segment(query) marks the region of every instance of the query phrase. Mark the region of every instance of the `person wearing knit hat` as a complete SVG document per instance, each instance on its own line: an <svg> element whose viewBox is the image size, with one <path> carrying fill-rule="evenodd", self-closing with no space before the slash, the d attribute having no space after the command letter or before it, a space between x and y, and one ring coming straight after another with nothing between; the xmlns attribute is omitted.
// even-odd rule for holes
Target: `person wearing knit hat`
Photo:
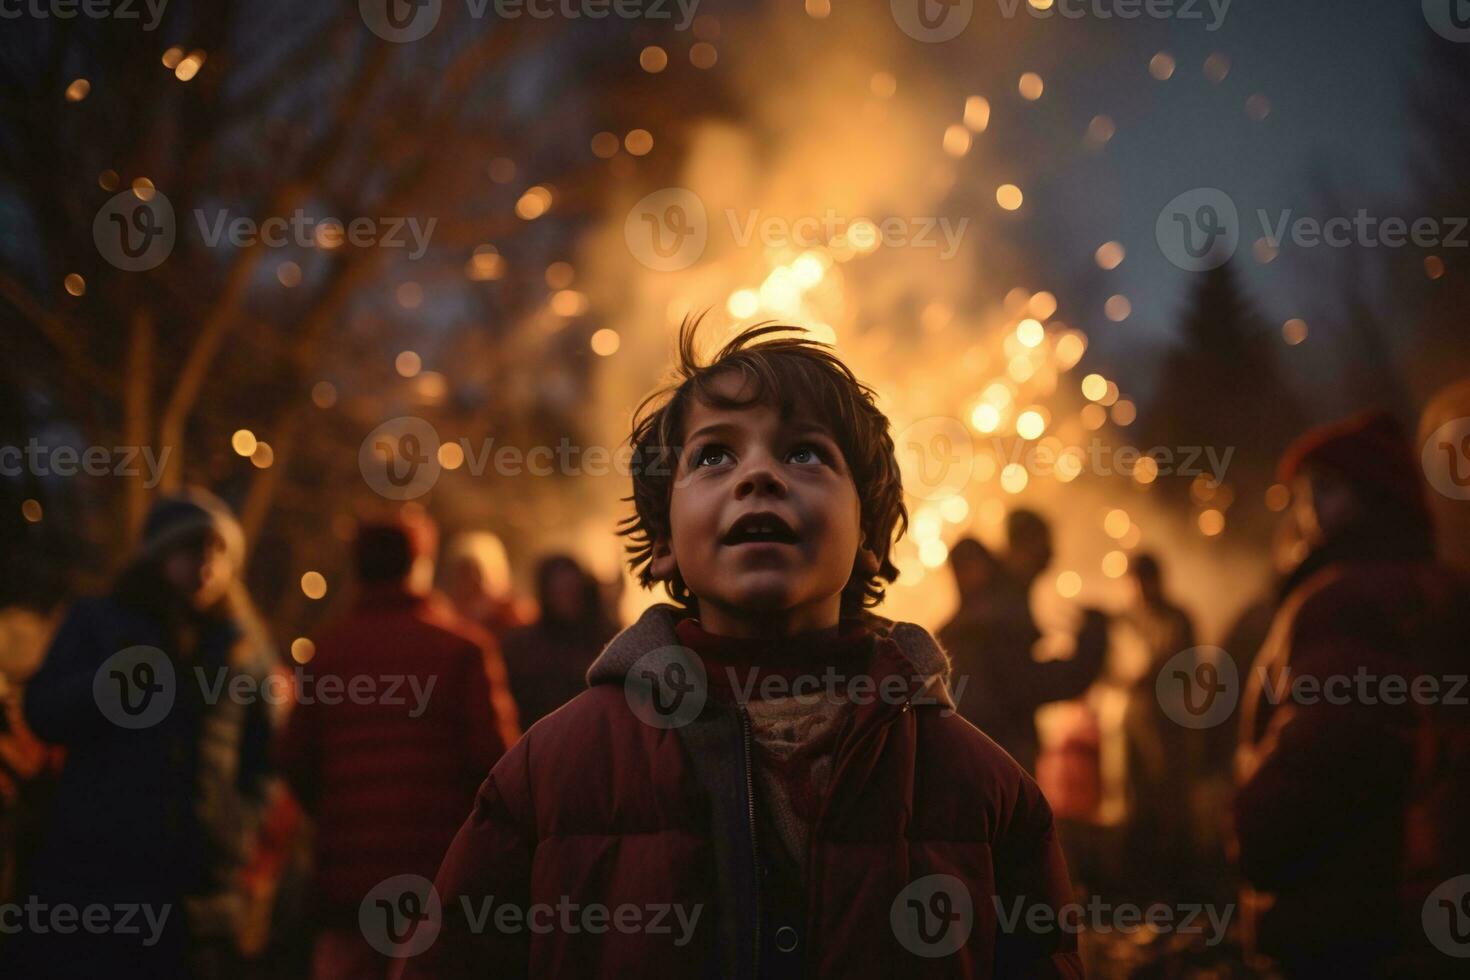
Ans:
<svg viewBox="0 0 1470 980"><path fill-rule="evenodd" d="M1430 522L1422 475L1404 430L1390 414L1371 410L1308 431L1287 449L1279 468L1279 481L1295 491L1297 517L1307 520L1303 527L1309 545L1320 544L1355 523L1370 519L1387 525L1389 531L1414 533L1416 546L1426 540Z"/></svg>
<svg viewBox="0 0 1470 980"><path fill-rule="evenodd" d="M54 907L134 907L154 912L154 927L133 931L22 932L6 942L5 959L14 975L40 979L85 976L132 978L227 976L238 963L244 904L238 885L259 815L272 785L268 761L275 715L261 693L274 665L271 645L239 578L244 548L240 526L221 499L193 487L159 499L147 514L139 547L105 596L79 598L69 609L41 666L24 691L24 720L39 737L66 750L45 839L37 855L29 888L39 901Z"/></svg>
<svg viewBox="0 0 1470 980"><path fill-rule="evenodd" d="M242 529L227 505L215 495L201 488L191 487L159 499L152 505L145 519L136 563L156 563L163 578L200 608L207 608L224 597L243 563L244 541Z"/></svg>
<svg viewBox="0 0 1470 980"><path fill-rule="evenodd" d="M1425 944L1420 914L1432 885L1462 871L1458 827L1432 818L1433 808L1420 808L1426 788L1446 800L1467 799L1467 777L1462 766L1453 787L1439 787L1424 774L1424 734L1433 730L1436 709L1402 691L1451 690L1450 674L1461 674L1469 604L1457 575L1436 562L1421 470L1405 432L1386 414L1366 413L1307 432L1285 454L1279 474L1292 491L1292 514L1310 552L1287 579L1268 636L1242 685L1233 829L1242 876L1257 891L1244 893L1241 912L1256 951L1274 957L1286 977L1424 975L1393 970L1392 964Z"/></svg>
<svg viewBox="0 0 1470 980"><path fill-rule="evenodd" d="M144 523L141 550L143 555L160 554L173 544L185 541L202 531L209 531L219 536L228 553L237 561L243 552L243 534L239 524L227 504L209 491L195 487L188 487L177 493L159 498L150 508Z"/></svg>

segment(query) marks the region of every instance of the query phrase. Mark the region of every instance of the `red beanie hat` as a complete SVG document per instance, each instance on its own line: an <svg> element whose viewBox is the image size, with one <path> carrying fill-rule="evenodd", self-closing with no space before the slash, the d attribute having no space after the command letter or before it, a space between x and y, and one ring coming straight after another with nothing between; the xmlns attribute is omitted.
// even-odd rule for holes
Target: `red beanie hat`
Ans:
<svg viewBox="0 0 1470 980"><path fill-rule="evenodd" d="M1377 410L1364 412L1307 431L1288 448L1280 464L1278 479L1287 484L1305 469L1316 469L1331 472L1371 498L1398 506L1408 515L1428 525L1429 516L1420 469L1404 430L1389 413Z"/></svg>

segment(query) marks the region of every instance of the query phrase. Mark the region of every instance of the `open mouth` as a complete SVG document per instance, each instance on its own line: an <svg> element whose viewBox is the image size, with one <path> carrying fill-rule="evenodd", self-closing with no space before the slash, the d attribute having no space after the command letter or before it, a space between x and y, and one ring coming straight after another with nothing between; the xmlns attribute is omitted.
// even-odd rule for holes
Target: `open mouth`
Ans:
<svg viewBox="0 0 1470 980"><path fill-rule="evenodd" d="M752 543L769 543L792 544L798 542L798 537L787 521L772 513L757 513L745 515L735 521L722 538L722 544L729 545Z"/></svg>

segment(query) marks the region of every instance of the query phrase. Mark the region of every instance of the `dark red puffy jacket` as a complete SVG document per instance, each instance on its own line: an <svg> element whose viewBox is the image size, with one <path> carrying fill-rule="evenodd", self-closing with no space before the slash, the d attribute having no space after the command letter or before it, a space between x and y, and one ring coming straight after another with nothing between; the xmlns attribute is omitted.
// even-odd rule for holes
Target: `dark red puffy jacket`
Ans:
<svg viewBox="0 0 1470 980"><path fill-rule="evenodd" d="M1465 706L1465 636L1470 630L1470 602L1463 578L1428 561L1345 561L1332 563L1305 580L1284 603L1246 684L1241 771L1234 812L1242 873L1254 887L1273 896L1270 905L1246 913L1257 918L1258 946L1288 967L1315 974L1342 964L1355 976L1430 976L1420 968L1394 972L1384 963L1424 945L1423 903L1434 886L1467 870L1463 804L1470 799L1470 775L1463 767L1470 715ZM1438 952L1429 959L1446 966Z"/></svg>
<svg viewBox="0 0 1470 980"><path fill-rule="evenodd" d="M589 672L590 689L534 726L491 772L439 872L434 892L442 910L433 942L400 967L403 980L500 977L752 977L758 975L762 928L745 731L740 706L720 699L715 685L695 721L668 729L647 724L631 709L624 683L678 648L674 627L682 610L657 605L610 643ZM859 706L838 746L826 805L812 830L799 947L803 975L826 977L1081 977L1074 935L1051 926L1028 932L1024 910L1039 905L1055 910L1069 899L1069 881L1048 805L1036 785L1009 756L954 711L946 685L947 657L922 628L868 617L878 636L870 673L880 684L893 677L901 694ZM654 929L655 908L672 904L684 911L687 931L671 913ZM941 946L914 946L917 934L959 947L946 955L930 955ZM947 894L914 892L938 880ZM592 920L582 913L592 903L606 910ZM965 923L959 907L968 899L973 920Z"/></svg>

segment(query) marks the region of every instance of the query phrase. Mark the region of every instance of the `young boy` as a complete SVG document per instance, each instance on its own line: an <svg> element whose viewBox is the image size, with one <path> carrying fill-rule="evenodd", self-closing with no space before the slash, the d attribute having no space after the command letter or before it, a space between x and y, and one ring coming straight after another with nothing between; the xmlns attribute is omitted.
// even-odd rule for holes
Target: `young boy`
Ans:
<svg viewBox="0 0 1470 980"><path fill-rule="evenodd" d="M405 977L1080 977L1074 932L1058 914L1070 888L1047 802L1014 760L953 711L946 656L923 629L868 614L897 575L889 549L908 521L889 426L873 395L827 347L802 339L764 337L793 327L747 328L704 364L695 355L697 320L680 330L679 382L645 401L635 422L630 561L646 587L661 581L676 604L657 604L609 644L587 675L590 689L533 727L490 773L429 894L414 900L424 922L405 948Z"/></svg>

